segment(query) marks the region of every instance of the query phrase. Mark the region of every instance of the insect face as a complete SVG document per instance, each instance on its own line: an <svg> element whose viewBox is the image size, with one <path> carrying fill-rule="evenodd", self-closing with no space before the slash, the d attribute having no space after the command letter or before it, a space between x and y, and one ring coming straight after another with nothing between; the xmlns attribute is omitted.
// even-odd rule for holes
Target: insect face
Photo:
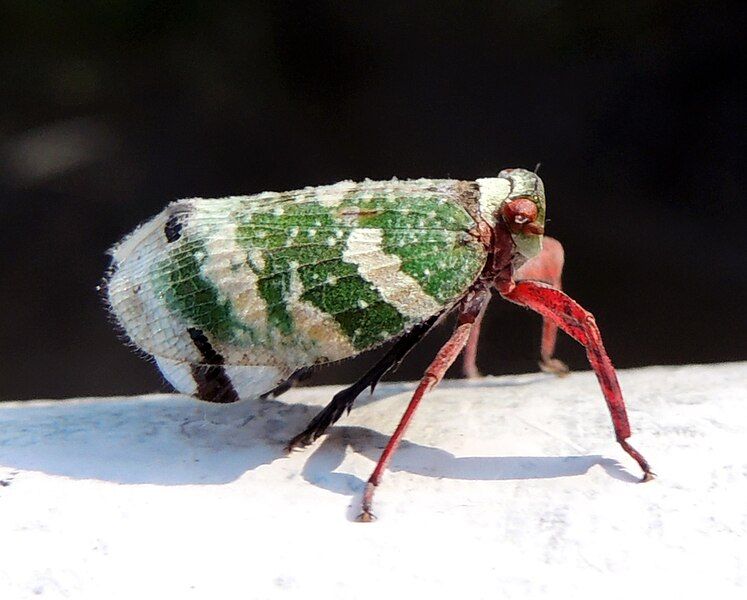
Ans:
<svg viewBox="0 0 747 600"><path fill-rule="evenodd" d="M521 197L504 203L501 209L502 216L510 231L515 234L519 233L540 235L544 233L544 228L536 220L538 216L538 211L537 206L532 199L525 197Z"/></svg>
<svg viewBox="0 0 747 600"><path fill-rule="evenodd" d="M536 173L522 169L508 169L500 172L499 178L505 178L510 183L510 192L507 198L500 207L500 217L509 230L519 253L528 260L541 252L545 220L545 196L543 183Z"/></svg>

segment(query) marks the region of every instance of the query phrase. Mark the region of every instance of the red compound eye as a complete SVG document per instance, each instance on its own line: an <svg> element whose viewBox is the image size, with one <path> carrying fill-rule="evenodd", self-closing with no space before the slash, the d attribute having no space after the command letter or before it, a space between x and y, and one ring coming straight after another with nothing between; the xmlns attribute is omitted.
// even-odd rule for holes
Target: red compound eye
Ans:
<svg viewBox="0 0 747 600"><path fill-rule="evenodd" d="M538 215L538 210L536 205L531 199L524 197L520 197L511 201L504 203L501 210L504 220L512 233L522 233L543 234L543 227L535 221Z"/></svg>

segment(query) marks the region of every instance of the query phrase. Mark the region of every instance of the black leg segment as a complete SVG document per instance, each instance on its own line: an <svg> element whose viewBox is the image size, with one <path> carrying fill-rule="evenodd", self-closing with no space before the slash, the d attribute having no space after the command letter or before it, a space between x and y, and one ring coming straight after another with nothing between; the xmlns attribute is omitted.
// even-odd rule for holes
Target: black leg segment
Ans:
<svg viewBox="0 0 747 600"><path fill-rule="evenodd" d="M440 315L435 315L418 324L397 340L385 355L355 383L349 387L337 393L326 407L314 417L304 431L293 438L285 448L289 451L297 447L303 447L312 443L319 437L346 412L350 412L355 400L369 385L372 392L379 381L387 372L397 367L408 353L425 335L437 321Z"/></svg>

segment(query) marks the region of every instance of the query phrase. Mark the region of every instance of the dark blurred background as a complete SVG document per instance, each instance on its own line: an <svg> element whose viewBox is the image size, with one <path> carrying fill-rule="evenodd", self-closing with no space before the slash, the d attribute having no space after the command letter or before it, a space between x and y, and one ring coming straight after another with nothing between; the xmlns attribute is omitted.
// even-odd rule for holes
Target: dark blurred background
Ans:
<svg viewBox="0 0 747 600"><path fill-rule="evenodd" d="M639 2L410 2L406 3L292 2L261 3L117 1L79 3L21 0L0 3L0 399L131 393L162 389L157 371L117 341L95 289L107 265L106 248L170 201L182 197L245 194L329 183L348 178L486 177L512 165L533 168L540 160L549 198L549 233L563 241L567 251L566 290L595 313L617 367L747 359L745 307L747 303L745 176L745 3ZM495 302L487 317L479 365L488 374L535 370L540 319L507 303ZM448 331L435 332L403 365L396 377L417 378ZM371 362L371 357L322 370L312 382L349 382ZM563 338L558 354L575 368L587 368L582 348Z"/></svg>

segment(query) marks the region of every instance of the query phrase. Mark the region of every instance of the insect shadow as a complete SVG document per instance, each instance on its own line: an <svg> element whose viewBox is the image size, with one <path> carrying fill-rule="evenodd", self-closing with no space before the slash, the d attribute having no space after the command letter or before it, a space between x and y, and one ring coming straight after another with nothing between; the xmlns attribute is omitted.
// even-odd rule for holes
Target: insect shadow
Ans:
<svg viewBox="0 0 747 600"><path fill-rule="evenodd" d="M78 479L99 479L118 483L172 485L229 483L250 470L286 457L284 447L290 437L302 429L320 407L303 404L291 404L277 400L249 401L223 406L200 403L181 395L159 395L130 398L68 402L32 403L0 407L0 466L16 470L29 470ZM627 481L636 480L615 461L597 456L455 457L445 450L404 441L389 469L433 477L474 480L500 480L562 477L582 474L599 464L613 477ZM342 463L348 447L376 462L389 436L365 427L337 425L329 430L328 435L306 450L306 457L300 469L304 478L312 484L339 494L356 495L363 490L364 481L355 475L334 472ZM371 402L410 391L415 384L384 384L374 396L364 394L355 405L361 407ZM516 379L485 380L469 385L527 385L536 379L524 377Z"/></svg>
<svg viewBox="0 0 747 600"><path fill-rule="evenodd" d="M635 482L639 480L628 472L618 461L598 455L528 456L493 457L477 456L457 457L443 449L419 444L404 440L387 469L391 472L405 472L428 477L480 481L498 481L557 478L582 475L598 464L613 478L627 482ZM305 463L302 473L304 479L315 485L338 494L359 497L364 488L366 481L350 473L337 472L349 451L366 456L375 464L390 436L362 427L338 426L331 430ZM352 502L349 518L354 518L359 511L357 502Z"/></svg>
<svg viewBox="0 0 747 600"><path fill-rule="evenodd" d="M128 484L184 485L189 484L219 484L231 482L247 471L285 456L283 446L298 427L312 416L317 407L287 404L277 401L242 402L225 406L202 403L181 395L163 395L155 396L20 404L0 406L0 468L36 471L78 479L96 479Z"/></svg>

